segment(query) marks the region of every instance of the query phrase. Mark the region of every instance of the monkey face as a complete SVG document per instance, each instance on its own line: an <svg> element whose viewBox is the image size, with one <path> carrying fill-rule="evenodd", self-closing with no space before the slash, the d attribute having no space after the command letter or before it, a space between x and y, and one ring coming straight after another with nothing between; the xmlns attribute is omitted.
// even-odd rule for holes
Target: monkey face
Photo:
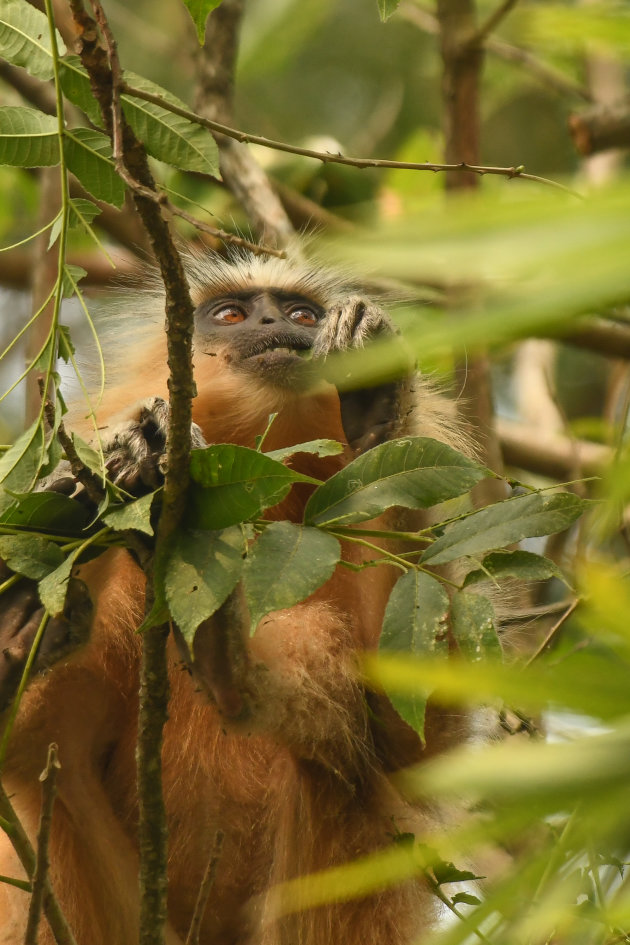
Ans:
<svg viewBox="0 0 630 945"><path fill-rule="evenodd" d="M325 316L324 309L309 298L295 293L276 289L254 289L205 300L198 307L195 314L195 347L206 355L222 355L233 369L255 375L266 382L283 387L308 386L314 372L306 364Z"/></svg>

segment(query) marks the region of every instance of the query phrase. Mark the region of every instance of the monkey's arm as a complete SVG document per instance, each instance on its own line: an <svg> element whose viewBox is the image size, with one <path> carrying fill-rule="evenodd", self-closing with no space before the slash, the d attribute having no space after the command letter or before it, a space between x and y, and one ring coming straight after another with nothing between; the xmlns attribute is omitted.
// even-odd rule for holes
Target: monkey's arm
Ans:
<svg viewBox="0 0 630 945"><path fill-rule="evenodd" d="M361 453L381 443L404 434L406 418L410 410L411 391L409 377L400 380L358 389L339 391L342 423L350 444L357 453ZM325 358L332 353L361 348L372 341L396 334L396 329L385 311L365 298L358 296L352 296L329 310L314 349L314 356Z"/></svg>

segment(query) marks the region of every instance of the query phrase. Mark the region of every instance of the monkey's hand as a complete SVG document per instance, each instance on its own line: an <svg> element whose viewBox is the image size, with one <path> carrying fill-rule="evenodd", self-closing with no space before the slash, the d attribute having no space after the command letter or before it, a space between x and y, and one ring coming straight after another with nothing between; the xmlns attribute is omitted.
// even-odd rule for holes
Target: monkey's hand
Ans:
<svg viewBox="0 0 630 945"><path fill-rule="evenodd" d="M103 441L103 448L106 455L106 467L113 482L132 495L140 495L158 488L163 483L166 466L166 441L170 409L168 404L161 397L152 397L138 403L131 409L128 419L113 428ZM199 448L207 445L197 424L193 423L191 427L192 447Z"/></svg>
<svg viewBox="0 0 630 945"><path fill-rule="evenodd" d="M373 447L402 434L405 416L408 412L409 386L408 378L368 387L339 391L342 423L349 443L356 453L362 453ZM328 312L314 348L314 357L326 357L330 354L363 347L367 343L380 338L392 337L397 331L387 313L377 305L359 296L352 296L344 302L335 306Z"/></svg>
<svg viewBox="0 0 630 945"><path fill-rule="evenodd" d="M395 327L386 312L366 298L359 296L350 296L347 300L334 306L328 311L314 346L313 357L325 357L332 353L362 347L368 342L377 338L390 336L397 333Z"/></svg>
<svg viewBox="0 0 630 945"><path fill-rule="evenodd" d="M38 599L36 581L22 578L19 582L5 591L0 597L0 712L5 710L11 703L16 693L28 658L44 616L44 609ZM31 669L31 676L42 672L75 650L88 640L93 608L85 583L75 578L70 578L63 614L49 619L45 626ZM0 560L0 583L4 583L11 574L5 563Z"/></svg>

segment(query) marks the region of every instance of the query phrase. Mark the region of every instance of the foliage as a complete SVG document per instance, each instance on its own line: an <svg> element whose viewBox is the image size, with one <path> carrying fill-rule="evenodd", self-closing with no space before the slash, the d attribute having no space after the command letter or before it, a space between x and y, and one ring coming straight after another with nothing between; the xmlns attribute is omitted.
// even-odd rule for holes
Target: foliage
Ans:
<svg viewBox="0 0 630 945"><path fill-rule="evenodd" d="M630 831L626 802L630 703L628 682L630 589L618 521L630 493L624 414L613 461L602 482L596 504L546 482L536 489L510 478L511 497L475 511L467 496L489 470L446 446L425 438L400 439L371 450L325 483L308 480L314 488L302 523L268 522L262 517L301 479L279 455L224 444L193 453L187 517L176 535L157 595L188 640L242 580L253 629L273 609L288 607L316 591L343 561L342 543L374 541L377 560L401 571L387 606L380 654L365 659L365 678L386 690L401 715L422 734L429 695L453 707L508 707L518 719L581 720L577 736L559 744L535 738L452 755L405 775L411 795L451 797L474 808L475 815L431 838L400 836L388 851L306 880L296 880L280 890L285 911L373 890L406 876L425 874L442 902L462 920L436 933L438 942L583 942L624 942L630 922L630 897L625 867ZM404 197L405 209L393 222L376 221L369 234L331 239L322 252L386 274L408 288L439 284L428 305L398 313L408 349L387 342L331 366L331 379L388 380L408 362L409 349L429 367L450 367L452 352L504 347L531 334L553 335L571 331L585 315L627 304L630 286L626 256L630 230L630 188L624 180L586 199L537 187L524 196L522 181L493 181L482 193L460 200L445 213L432 190L419 183L420 207L393 174L388 178L389 196ZM69 331L62 323L61 297L75 294L92 326L79 284L85 272L67 264L64 250L70 234L98 246L99 201L121 207L126 193L84 71L40 12L22 0L1 0L0 54L39 80L55 79L58 91L83 114L83 124L70 126L29 106L9 105L0 110L0 163L17 169L59 165L62 180L75 173L90 199L64 197L60 212L44 226L60 252L55 315L42 345L26 369L44 373L44 391L57 390L56 406L46 428L43 411L0 458L0 555L13 571L38 581L42 600L51 615L61 611L72 564L140 534L150 541L161 492L131 502L112 486L92 515L63 495L31 489L56 466L63 452L57 436L65 409L57 372L59 358L78 370ZM551 627L552 646L541 646L526 665L503 662L493 607L482 592L490 585L499 599L513 580L567 582L575 593L562 615L581 605L563 634ZM125 93L124 114L170 186L182 172L215 177L218 173L217 149L210 135L183 115ZM523 11L520 30L543 48L560 36L552 51L559 59L573 51L586 28L598 48L628 49L628 12L617 4L532 4ZM393 506L432 510L436 523L410 536L403 556L379 548L378 540L395 536L371 533L367 522ZM472 872L452 865L475 860L475 849L492 844L513 856L481 898ZM554 533L569 534L576 548L572 575L535 552L510 546ZM184 102L147 78L125 73L126 82L182 110ZM213 2L187 4L200 40ZM103 458L74 440L86 465L102 477ZM378 0L379 16L393 26L397 2ZM295 449L330 454L336 445L319 441ZM451 623L456 657L447 660L446 622ZM454 285L460 288L447 312L438 304ZM197 555L199 530L212 554ZM445 576L431 569L446 563L456 567ZM304 189L313 195L317 182L313 173Z"/></svg>

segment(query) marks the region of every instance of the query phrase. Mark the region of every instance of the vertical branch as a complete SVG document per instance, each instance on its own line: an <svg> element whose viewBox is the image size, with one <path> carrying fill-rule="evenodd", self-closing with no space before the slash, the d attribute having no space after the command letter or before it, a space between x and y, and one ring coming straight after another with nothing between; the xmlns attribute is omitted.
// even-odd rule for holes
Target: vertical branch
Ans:
<svg viewBox="0 0 630 945"><path fill-rule="evenodd" d="M442 89L444 109L443 120L445 139L445 163L462 163L478 165L480 150L479 92L483 59L483 48L476 40L476 13L474 0L438 0L437 7L443 65ZM448 173L446 184L448 190L477 189L480 180L477 175L465 173Z"/></svg>
<svg viewBox="0 0 630 945"><path fill-rule="evenodd" d="M38 937L38 930L45 893L49 867L48 850L54 801L56 794L56 775L60 766L57 755L57 745L53 743L49 746L46 766L40 777L42 784L42 804L38 834L36 860L32 880L32 892L24 941L24 945L37 945Z"/></svg>
<svg viewBox="0 0 630 945"><path fill-rule="evenodd" d="M483 48L476 30L476 9L474 0L438 0L437 7L443 63L443 96L446 163L480 163L480 86L483 62ZM499 443L493 425L492 390L489 361L485 353L477 353L456 366L457 387L462 393L461 411L478 432L483 451L482 460L496 472L501 473L503 465ZM479 176L465 173L449 173L446 185L451 194L478 189L480 182ZM475 489L476 500L482 505L504 497L504 487L497 480L487 480Z"/></svg>
<svg viewBox="0 0 630 945"><path fill-rule="evenodd" d="M106 129L114 145L115 159L122 166L125 180L132 188L134 202L145 227L160 268L165 288L166 328L171 412L167 445L167 470L153 562L147 569L147 610L151 609L154 600L153 577L162 574L171 539L183 512L189 477L190 431L195 390L192 372L192 337L194 312L182 263L175 246L143 148L122 116L119 101L121 75L116 46L99 0L92 0L92 7L107 48L102 48L96 22L84 10L81 0L70 0L79 39L79 50L83 64L90 76L92 90L100 105ZM164 942L166 915L167 871L167 838L161 767L163 732L168 710L167 627L152 627L143 633L143 647L137 753L139 811L140 884L140 945L159 945Z"/></svg>
<svg viewBox="0 0 630 945"><path fill-rule="evenodd" d="M55 303L53 294L58 275L58 251L55 246L47 248L51 232L47 229L34 240L32 254L33 263L32 272L32 309L33 315L41 309L39 316L29 331L27 343L26 363L30 364L42 348L49 336L54 315ZM61 206L61 191L59 181L59 169L55 167L45 167L40 169L40 198L39 225L43 226L56 216ZM44 376L42 372L30 371L26 381L26 422L28 426L41 413L42 394L40 387L40 382Z"/></svg>
<svg viewBox="0 0 630 945"><path fill-rule="evenodd" d="M225 0L212 13L207 22L205 42L197 57L197 89L195 109L201 116L227 125L231 124L234 77L240 25L244 7L244 0ZM294 234L291 223L266 174L252 155L246 144L224 136L215 135L220 153L220 167L224 181L245 210L260 239L272 246L285 246Z"/></svg>
<svg viewBox="0 0 630 945"><path fill-rule="evenodd" d="M0 815L2 829L7 833L22 865L26 873L30 878L34 874L36 862L36 855L31 843L2 785L0 785ZM77 945L74 937L62 913L58 902L54 895L48 879L44 877L44 897L43 908L55 941L59 945Z"/></svg>

